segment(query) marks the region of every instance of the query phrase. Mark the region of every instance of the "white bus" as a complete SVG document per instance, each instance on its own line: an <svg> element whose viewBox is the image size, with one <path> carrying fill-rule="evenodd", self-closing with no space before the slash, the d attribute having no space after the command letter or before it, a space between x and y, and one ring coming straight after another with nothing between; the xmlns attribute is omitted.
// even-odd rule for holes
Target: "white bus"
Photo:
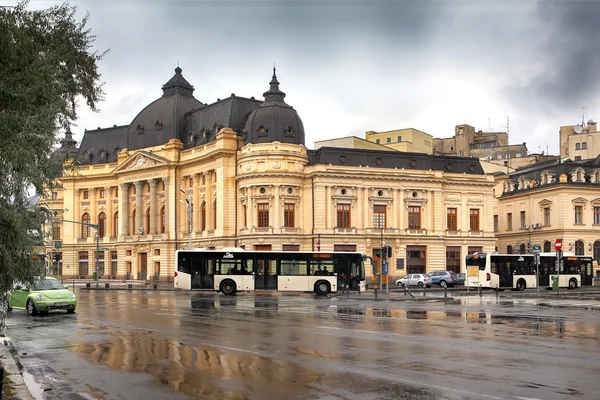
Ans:
<svg viewBox="0 0 600 400"><path fill-rule="evenodd" d="M210 289L230 295L238 291L269 290L314 292L321 295L325 295L343 288L348 284L350 290L365 291L365 279L364 254L356 252L308 252L246 251L241 249L229 250L199 250L177 250L176 255L175 287L188 290L197 289Z"/></svg>
<svg viewBox="0 0 600 400"><path fill-rule="evenodd" d="M467 273L465 279L465 286L476 287L523 290L527 288L537 288L537 275L534 254L499 254L477 253L466 256ZM558 263L555 253L540 253L539 284L541 288L552 288L555 281L558 281L558 287L564 287L572 289L582 286L593 286L593 267L592 258L588 256L576 256L571 254L563 255L559 274Z"/></svg>

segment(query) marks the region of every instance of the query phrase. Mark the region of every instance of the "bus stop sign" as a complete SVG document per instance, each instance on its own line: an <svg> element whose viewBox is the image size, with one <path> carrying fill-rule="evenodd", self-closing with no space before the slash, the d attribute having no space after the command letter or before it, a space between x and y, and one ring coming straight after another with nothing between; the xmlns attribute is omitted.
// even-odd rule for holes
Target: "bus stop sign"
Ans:
<svg viewBox="0 0 600 400"><path fill-rule="evenodd" d="M562 239L557 239L555 243L555 250L558 251L562 249Z"/></svg>
<svg viewBox="0 0 600 400"><path fill-rule="evenodd" d="M537 244L533 246L533 249L534 253L539 253L541 250L541 246L538 244Z"/></svg>

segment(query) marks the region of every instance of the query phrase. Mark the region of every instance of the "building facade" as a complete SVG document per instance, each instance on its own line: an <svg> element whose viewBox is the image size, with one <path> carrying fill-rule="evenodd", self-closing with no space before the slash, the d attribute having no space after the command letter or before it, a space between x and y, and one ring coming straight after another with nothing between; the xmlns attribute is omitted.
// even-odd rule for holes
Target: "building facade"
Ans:
<svg viewBox="0 0 600 400"><path fill-rule="evenodd" d="M275 72L263 101L233 96L207 105L193 97L193 88L183 77L181 69L177 68L173 77L162 87L164 95L143 109L129 125L86 131L73 159L65 164L61 189L50 192L43 201L57 213L56 222L52 223L52 242L45 251L58 254L59 262L53 264L52 271L66 277L92 277L97 265L102 278L171 280L175 270L175 250L190 247L212 249L239 247L249 250L316 251L318 242L322 251L360 251L374 257L374 262L379 264L379 249L386 244L392 247L389 272L392 277L435 269L464 270L464 256L475 251L493 251L496 245L493 229L494 178L485 174L478 159L365 149L324 147L309 151L304 144L304 129L298 113L284 101ZM367 268L368 280L373 279L372 268Z"/></svg>
<svg viewBox="0 0 600 400"><path fill-rule="evenodd" d="M382 132L368 131L366 132L365 136L368 141L388 147L397 151L408 152L418 152L428 154L433 154L432 144L433 137L426 133L413 128L402 129Z"/></svg>
<svg viewBox="0 0 600 400"><path fill-rule="evenodd" d="M559 131L560 141L560 154L561 158L569 158L576 161L593 158L600 153L600 132L597 132L597 123L590 119L587 124L575 125L561 126Z"/></svg>
<svg viewBox="0 0 600 400"><path fill-rule="evenodd" d="M595 260L600 258L600 156L592 159L577 161L549 161L520 169L508 175L498 175L496 190L497 196L497 204L494 211L494 229L498 238L498 252L503 253L531 253L533 245L538 244L544 252L554 252L554 242L558 239L563 239L563 251L581 255L593 256Z"/></svg>

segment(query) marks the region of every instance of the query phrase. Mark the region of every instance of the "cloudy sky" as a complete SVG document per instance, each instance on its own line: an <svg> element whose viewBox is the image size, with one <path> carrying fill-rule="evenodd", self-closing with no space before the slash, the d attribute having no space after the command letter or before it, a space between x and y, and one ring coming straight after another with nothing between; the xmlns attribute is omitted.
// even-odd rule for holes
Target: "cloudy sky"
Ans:
<svg viewBox="0 0 600 400"><path fill-rule="evenodd" d="M187 80L195 87L195 97L206 104L231 95L260 98L266 92L275 61L281 90L287 93L286 101L297 110L305 125L307 148L313 148L314 141L352 135L363 137L366 130L381 131L412 127L438 137L452 137L455 125L467 123L479 130L505 131L509 117L511 143L527 142L529 151L558 153L558 127L581 123L583 106L586 119L600 119L599 72L600 58L600 2L556 1L257 1L95 0L70 2L82 15L89 10L89 26L96 35L96 49L109 51L100 65L106 96L98 115L81 109L75 138L80 140L84 129L129 124L139 111L162 94L161 88L179 63ZM49 7L53 2L33 0L31 8Z"/></svg>

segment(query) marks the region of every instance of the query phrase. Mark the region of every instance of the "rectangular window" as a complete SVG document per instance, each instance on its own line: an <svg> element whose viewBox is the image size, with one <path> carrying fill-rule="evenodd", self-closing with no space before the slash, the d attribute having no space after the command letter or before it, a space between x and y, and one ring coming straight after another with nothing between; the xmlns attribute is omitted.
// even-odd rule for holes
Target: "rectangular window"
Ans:
<svg viewBox="0 0 600 400"><path fill-rule="evenodd" d="M247 227L247 207L245 204L242 209L243 211L243 226L246 227Z"/></svg>
<svg viewBox="0 0 600 400"><path fill-rule="evenodd" d="M576 143L575 145L575 149L578 150L580 150L580 143Z"/></svg>
<svg viewBox="0 0 600 400"><path fill-rule="evenodd" d="M118 262L117 251L111 251L111 275L116 276L117 274L117 264Z"/></svg>
<svg viewBox="0 0 600 400"><path fill-rule="evenodd" d="M575 161L581 161L582 157L581 159L581 156L575 156L574 162Z"/></svg>
<svg viewBox="0 0 600 400"><path fill-rule="evenodd" d="M282 251L291 251L296 252L300 251L300 245L296 244L282 244Z"/></svg>
<svg viewBox="0 0 600 400"><path fill-rule="evenodd" d="M582 144L582 149L587 149L587 144L588 143L584 142Z"/></svg>
<svg viewBox="0 0 600 400"><path fill-rule="evenodd" d="M266 203L259 203L258 206L258 227L260 228L264 228L269 227L269 205Z"/></svg>
<svg viewBox="0 0 600 400"><path fill-rule="evenodd" d="M88 252L86 251L81 251L77 254L79 254L79 275L87 275L88 273Z"/></svg>
<svg viewBox="0 0 600 400"><path fill-rule="evenodd" d="M52 192L52 200L58 200L58 192Z"/></svg>
<svg viewBox="0 0 600 400"><path fill-rule="evenodd" d="M374 205L373 212L373 227L376 228L385 228L386 226L386 206L384 205Z"/></svg>
<svg viewBox="0 0 600 400"><path fill-rule="evenodd" d="M470 209L470 230L473 231L479 231L479 209Z"/></svg>
<svg viewBox="0 0 600 400"><path fill-rule="evenodd" d="M284 226L288 228L291 228L295 227L295 205L293 204L284 204Z"/></svg>
<svg viewBox="0 0 600 400"><path fill-rule="evenodd" d="M598 206L594 207L594 224L600 224L600 207L596 207Z"/></svg>
<svg viewBox="0 0 600 400"><path fill-rule="evenodd" d="M99 192L99 197L101 198L105 198L105 190L103 189L102 188Z"/></svg>
<svg viewBox="0 0 600 400"><path fill-rule="evenodd" d="M461 259L460 255L461 249L459 246L447 246L446 249L446 270L451 271L458 273L460 272L460 265Z"/></svg>
<svg viewBox="0 0 600 400"><path fill-rule="evenodd" d="M52 240L56 241L61 240L61 225L62 224L54 222L56 223L53 223L52 234Z"/></svg>
<svg viewBox="0 0 600 400"><path fill-rule="evenodd" d="M545 226L549 226L551 225L550 214L550 209L549 207L545 207L543 210L544 214L544 224Z"/></svg>
<svg viewBox="0 0 600 400"><path fill-rule="evenodd" d="M408 208L408 228L411 229L421 229L421 207L419 206L412 206Z"/></svg>
<svg viewBox="0 0 600 400"><path fill-rule="evenodd" d="M337 209L337 227L340 228L350 228L350 207L352 207L348 204L338 204Z"/></svg>
<svg viewBox="0 0 600 400"><path fill-rule="evenodd" d="M402 142L402 137L400 136L398 136L397 139L398 142Z"/></svg>
<svg viewBox="0 0 600 400"><path fill-rule="evenodd" d="M376 144L380 144L380 139L376 139Z"/></svg>
<svg viewBox="0 0 600 400"><path fill-rule="evenodd" d="M83 199L86 200L89 198L89 192L86 190L84 190L83 193Z"/></svg>
<svg viewBox="0 0 600 400"><path fill-rule="evenodd" d="M526 213L525 211L521 211L520 214L521 229L526 229Z"/></svg>
<svg viewBox="0 0 600 400"><path fill-rule="evenodd" d="M483 251L483 247L481 246L468 246L468 255L470 255L476 253L480 253Z"/></svg>
<svg viewBox="0 0 600 400"><path fill-rule="evenodd" d="M98 262L98 272L99 276L102 276L104 273L104 252L102 251L98 252L94 252ZM96 270L96 266L94 263L93 269L94 271Z"/></svg>
<svg viewBox="0 0 600 400"><path fill-rule="evenodd" d="M499 232L499 220L498 215L494 215L493 221L494 225L494 232Z"/></svg>
<svg viewBox="0 0 600 400"><path fill-rule="evenodd" d="M507 231L512 231L512 213L507 213Z"/></svg>
<svg viewBox="0 0 600 400"><path fill-rule="evenodd" d="M575 224L582 224L583 219L582 216L583 210L583 206L575 206Z"/></svg>
<svg viewBox="0 0 600 400"><path fill-rule="evenodd" d="M387 138L387 143L391 143L391 138Z"/></svg>
<svg viewBox="0 0 600 400"><path fill-rule="evenodd" d="M447 211L447 229L452 231L456 231L458 230L457 225L457 208L448 208Z"/></svg>

